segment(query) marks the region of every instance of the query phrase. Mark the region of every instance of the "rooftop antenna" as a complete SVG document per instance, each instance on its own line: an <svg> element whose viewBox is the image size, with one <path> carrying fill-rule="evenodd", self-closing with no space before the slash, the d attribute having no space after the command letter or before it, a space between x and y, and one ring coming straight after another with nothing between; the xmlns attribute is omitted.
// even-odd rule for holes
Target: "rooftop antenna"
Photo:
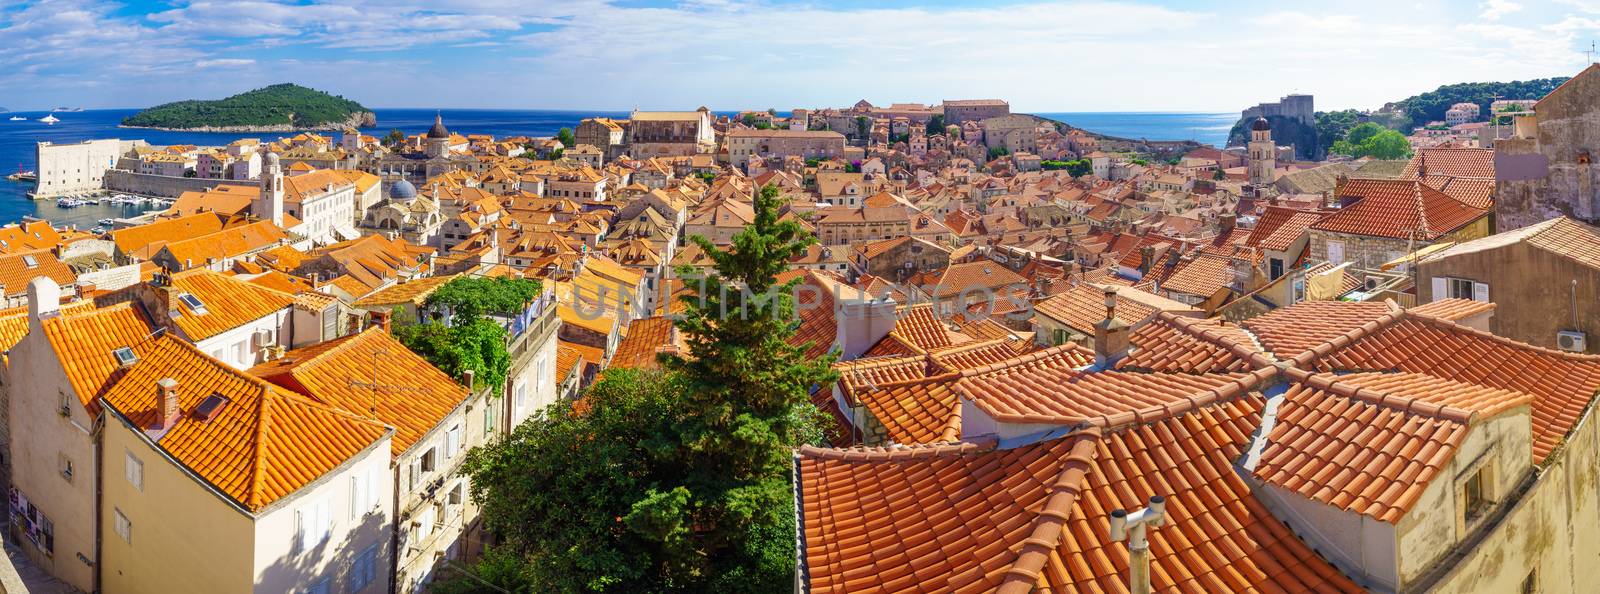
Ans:
<svg viewBox="0 0 1600 594"><path fill-rule="evenodd" d="M1127 541L1130 555L1129 572L1129 586L1130 594L1151 594L1149 558L1149 545L1146 534L1148 526L1161 526L1165 520L1165 499L1161 496L1152 496L1147 507L1131 513L1119 508L1111 513L1109 530L1113 541Z"/></svg>
<svg viewBox="0 0 1600 594"><path fill-rule="evenodd" d="M1596 45L1594 41L1591 41L1591 47L1587 50L1585 50L1586 58L1586 63L1594 63L1593 55L1597 53Z"/></svg>
<svg viewBox="0 0 1600 594"><path fill-rule="evenodd" d="M372 381L366 382L352 379L348 381L348 385L361 388L367 388L371 390L369 408L369 415L374 420L378 420L377 407L379 390L385 390L408 391L416 393L425 392L420 388L409 386L378 383L378 358L388 354L387 350L373 351Z"/></svg>

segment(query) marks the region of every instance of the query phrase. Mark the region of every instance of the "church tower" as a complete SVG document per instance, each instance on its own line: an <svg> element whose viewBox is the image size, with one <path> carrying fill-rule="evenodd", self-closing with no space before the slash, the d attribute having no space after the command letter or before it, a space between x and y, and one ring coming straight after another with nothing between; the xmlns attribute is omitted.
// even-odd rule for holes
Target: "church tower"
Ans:
<svg viewBox="0 0 1600 594"><path fill-rule="evenodd" d="M265 154L263 169L259 179L260 185L259 195L253 202L251 207L252 215L261 219L271 220L275 225L282 226L284 222L284 198L283 177L279 156L275 153L269 151Z"/></svg>
<svg viewBox="0 0 1600 594"><path fill-rule="evenodd" d="M1247 146L1248 156L1248 175L1250 184L1259 188L1263 187L1276 181L1275 158L1277 148L1272 138L1269 121L1262 117L1258 117L1250 126L1250 139Z"/></svg>
<svg viewBox="0 0 1600 594"><path fill-rule="evenodd" d="M436 121L426 134L424 150L426 155L430 158L438 158L447 156L449 143L449 133L442 123L442 116L436 113Z"/></svg>

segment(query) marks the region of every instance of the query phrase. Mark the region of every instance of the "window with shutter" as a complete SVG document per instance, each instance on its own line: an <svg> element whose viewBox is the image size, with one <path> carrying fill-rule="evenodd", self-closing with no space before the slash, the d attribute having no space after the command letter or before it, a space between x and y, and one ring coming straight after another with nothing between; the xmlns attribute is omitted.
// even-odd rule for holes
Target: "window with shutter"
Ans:
<svg viewBox="0 0 1600 594"><path fill-rule="evenodd" d="M136 489L142 491L143 487L143 470L142 461L130 452L125 452L125 477Z"/></svg>

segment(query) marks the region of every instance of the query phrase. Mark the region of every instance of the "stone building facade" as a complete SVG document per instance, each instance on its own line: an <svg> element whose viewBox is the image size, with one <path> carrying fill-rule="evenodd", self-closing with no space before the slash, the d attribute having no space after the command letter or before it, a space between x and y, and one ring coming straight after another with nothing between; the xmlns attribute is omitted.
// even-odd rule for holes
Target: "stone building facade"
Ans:
<svg viewBox="0 0 1600 594"><path fill-rule="evenodd" d="M1537 102L1533 111L1514 115L1514 137L1496 142L1496 229L1502 231L1524 227L1564 215L1592 224L1600 222L1600 171L1592 163L1600 149L1600 65L1592 65Z"/></svg>

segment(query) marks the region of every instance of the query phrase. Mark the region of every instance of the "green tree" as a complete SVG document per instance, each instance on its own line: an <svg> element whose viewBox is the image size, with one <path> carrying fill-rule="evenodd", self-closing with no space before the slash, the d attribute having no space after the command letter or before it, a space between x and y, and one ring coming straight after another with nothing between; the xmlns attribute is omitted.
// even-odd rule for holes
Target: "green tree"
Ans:
<svg viewBox="0 0 1600 594"><path fill-rule="evenodd" d="M865 116L859 116L855 119L857 131L857 137L864 140L869 138L872 126L871 120Z"/></svg>
<svg viewBox="0 0 1600 594"><path fill-rule="evenodd" d="M926 125L926 133L929 135L941 134L945 133L945 119L943 114L934 114L929 120Z"/></svg>
<svg viewBox="0 0 1600 594"><path fill-rule="evenodd" d="M391 131L385 136L384 141L385 144L392 147L400 145L404 142L406 137L404 133L397 129L391 129Z"/></svg>
<svg viewBox="0 0 1600 594"><path fill-rule="evenodd" d="M1344 139L1352 145L1358 146L1367 140L1387 130L1386 128L1378 124L1370 122L1365 122L1352 127L1345 136Z"/></svg>
<svg viewBox="0 0 1600 594"><path fill-rule="evenodd" d="M1011 153L1006 147L993 147L988 150L988 159L993 160Z"/></svg>
<svg viewBox="0 0 1600 594"><path fill-rule="evenodd" d="M425 301L423 310L438 315L429 319L395 324L395 335L407 347L453 377L460 378L463 372L470 369L479 385L496 386L503 384L510 366L510 356L506 346L507 333L504 326L489 316L509 317L518 313L542 292L542 288L538 280L459 277L441 286Z"/></svg>
<svg viewBox="0 0 1600 594"><path fill-rule="evenodd" d="M1409 158L1411 154L1411 149L1409 141L1405 136L1396 131L1386 130L1362 142L1358 151L1365 156L1370 156L1377 159L1393 160Z"/></svg>
<svg viewBox="0 0 1600 594"><path fill-rule="evenodd" d="M590 592L775 592L792 587L795 550L790 466L793 447L821 440L822 418L808 398L809 389L832 382L831 355L808 361L802 347L789 344L796 327L793 282L779 283L778 275L815 240L795 222L778 220L779 191L769 184L756 195L753 221L725 251L700 237L691 238L712 258L714 272L685 285L698 294L685 299L686 311L676 324L686 337L686 356L662 356L663 371L611 370L575 404L558 404L517 429L504 441L471 452L465 464L488 529L501 538L501 551L517 553L527 568L482 567L474 574L517 591ZM489 592L481 586L448 592ZM513 577L510 581L488 579L489 575Z"/></svg>
<svg viewBox="0 0 1600 594"><path fill-rule="evenodd" d="M562 127L557 133L556 138L567 148L571 148L577 145L572 128Z"/></svg>

